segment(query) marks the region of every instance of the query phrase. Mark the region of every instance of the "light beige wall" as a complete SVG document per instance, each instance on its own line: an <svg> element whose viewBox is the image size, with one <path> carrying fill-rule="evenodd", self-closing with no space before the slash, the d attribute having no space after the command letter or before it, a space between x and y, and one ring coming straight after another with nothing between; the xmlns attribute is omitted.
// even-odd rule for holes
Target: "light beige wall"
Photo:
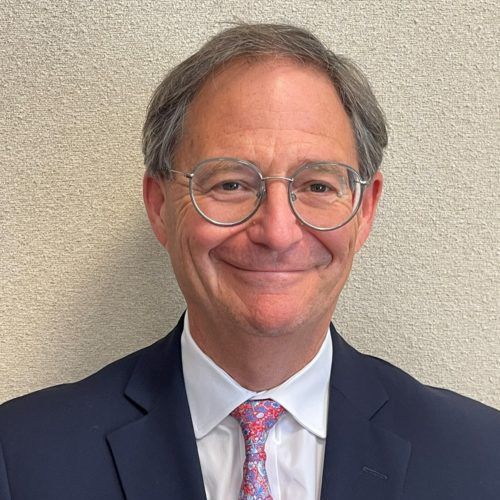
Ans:
<svg viewBox="0 0 500 500"><path fill-rule="evenodd" d="M174 322L184 306L163 252L150 233L141 198L140 130L149 95L166 70L193 51L208 37L233 20L292 22L312 29L335 51L351 56L366 70L390 122L390 147L383 166L387 185L374 233L359 257L335 319L342 333L360 349L388 359L427 383L448 387L500 408L500 352L498 309L498 132L498 6L495 0L400 1L307 0L303 1L136 1L3 0L0 11L1 99L0 184L1 210L0 401L41 387L83 377L107 363L160 337Z"/></svg>

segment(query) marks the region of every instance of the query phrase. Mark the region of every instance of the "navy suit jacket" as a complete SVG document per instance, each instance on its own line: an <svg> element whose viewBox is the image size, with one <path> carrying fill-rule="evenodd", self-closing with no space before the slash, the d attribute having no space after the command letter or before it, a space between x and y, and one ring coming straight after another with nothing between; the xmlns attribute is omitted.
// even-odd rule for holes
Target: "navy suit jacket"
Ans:
<svg viewBox="0 0 500 500"><path fill-rule="evenodd" d="M0 409L0 500L205 500L204 487L183 379L180 349L181 321L168 336L149 347L116 362L80 382L49 388L4 404ZM348 345L333 329L333 360L328 425L321 499L341 500L500 500L500 412L448 391L424 386L400 370L381 360L361 354ZM221 467L232 467L221 456Z"/></svg>

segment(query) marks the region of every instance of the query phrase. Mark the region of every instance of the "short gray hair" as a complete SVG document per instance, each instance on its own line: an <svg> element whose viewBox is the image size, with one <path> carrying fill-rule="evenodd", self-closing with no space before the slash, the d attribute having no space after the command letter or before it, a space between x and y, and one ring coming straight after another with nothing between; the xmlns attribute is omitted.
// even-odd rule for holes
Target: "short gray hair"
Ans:
<svg viewBox="0 0 500 500"><path fill-rule="evenodd" d="M360 173L365 179L371 178L380 166L384 149L387 144L387 131L384 115L366 78L353 62L346 58L335 54L324 46L318 39L307 30L290 25L272 24L239 24L219 33L202 46L197 52L171 70L156 89L149 104L143 131L143 151L146 168L149 175L155 176L167 174L173 163L176 149L181 139L183 122L189 105L207 78L223 65L241 57L257 59L271 55L291 58L316 67L325 72L332 82L351 121L355 137Z"/></svg>

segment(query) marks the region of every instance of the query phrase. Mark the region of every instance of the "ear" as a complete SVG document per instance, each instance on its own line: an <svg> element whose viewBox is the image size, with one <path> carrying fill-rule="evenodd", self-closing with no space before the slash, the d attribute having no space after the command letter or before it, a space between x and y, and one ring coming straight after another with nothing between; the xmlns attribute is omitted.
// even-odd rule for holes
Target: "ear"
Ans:
<svg viewBox="0 0 500 500"><path fill-rule="evenodd" d="M145 206L148 216L151 225L154 233L161 244L168 250L168 242L165 217L166 191L165 181L151 176L146 173L143 179L143 195Z"/></svg>
<svg viewBox="0 0 500 500"><path fill-rule="evenodd" d="M355 251L358 252L369 236L373 223L379 199L382 193L383 179L381 172L377 171L374 175L370 184L364 191L363 196L362 203L358 213L359 221L358 232L356 242Z"/></svg>

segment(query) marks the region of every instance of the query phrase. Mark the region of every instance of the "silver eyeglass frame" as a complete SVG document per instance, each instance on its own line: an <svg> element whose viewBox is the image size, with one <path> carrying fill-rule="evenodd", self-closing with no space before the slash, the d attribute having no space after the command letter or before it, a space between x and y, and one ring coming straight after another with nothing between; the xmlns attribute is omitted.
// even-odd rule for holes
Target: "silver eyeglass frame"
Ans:
<svg viewBox="0 0 500 500"><path fill-rule="evenodd" d="M288 182L288 197L290 208L300 223L312 229L319 231L332 231L341 228L352 220L355 216L360 208L365 188L370 184L370 180L363 179L359 173L352 166L337 162L326 161L306 163L298 168L291 177L279 176L264 176L260 170L256 165L249 161L231 157L215 157L203 160L195 165L192 172L188 173L169 168L166 173L173 173L181 175L189 179L189 191L191 202L200 216L209 222L217 226L224 227L231 227L239 225L249 220L259 209L266 195L266 181L271 180L280 180ZM260 186L258 196L258 202L253 210L247 215L241 219L235 222L219 222L207 216L201 209L197 203L193 191L193 179L197 171L206 164L215 161L232 161L250 168L255 171L260 179ZM294 203L296 195L292 190L292 184L298 174L304 170L321 165L336 165L345 168L353 174L353 181L359 185L359 191L354 208L349 218L341 224L327 228L316 226L304 220L295 208Z"/></svg>

